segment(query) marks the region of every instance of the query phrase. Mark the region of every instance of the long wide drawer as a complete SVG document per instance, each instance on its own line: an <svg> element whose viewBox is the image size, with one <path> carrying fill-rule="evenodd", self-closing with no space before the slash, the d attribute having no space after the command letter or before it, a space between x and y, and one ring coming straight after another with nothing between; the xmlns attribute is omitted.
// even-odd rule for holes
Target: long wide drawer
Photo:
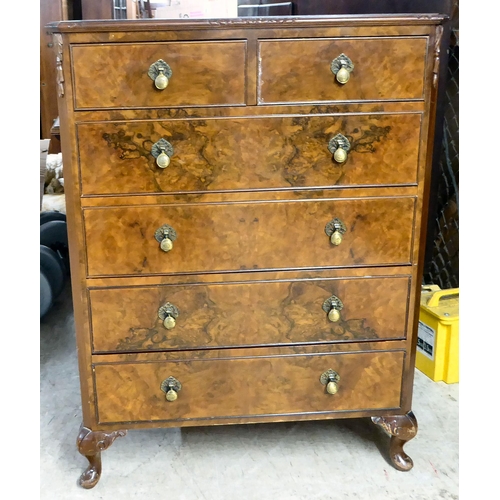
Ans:
<svg viewBox="0 0 500 500"><path fill-rule="evenodd" d="M139 275L174 273L193 273L261 269L290 269L353 266L406 264L410 263L415 202L414 197L392 197L388 198L374 198L215 204L189 204L92 208L84 209L88 276ZM333 222L337 224L342 223L345 229L341 243L335 246L328 235L327 225ZM161 249L169 248L165 239L171 240L172 248L169 252ZM172 238L163 238L168 233Z"/></svg>
<svg viewBox="0 0 500 500"><path fill-rule="evenodd" d="M276 117L225 119L180 119L161 121L82 123L77 126L82 195L259 189L317 186L398 185L417 183L418 161L421 114L377 114L372 115ZM173 149L168 168L160 168L156 163L153 145L162 139L168 141ZM334 160L329 144L339 133L349 141L347 159L340 163Z"/></svg>
<svg viewBox="0 0 500 500"><path fill-rule="evenodd" d="M222 283L102 288L90 289L89 294L92 312L91 319L94 352L135 352L172 349L296 344L322 342L338 342L406 338L408 298L410 280L408 276L392 277L313 279L300 279L269 282L249 281L245 283ZM328 312L336 308L339 314L329 319ZM332 304L332 297L339 300L341 304Z"/></svg>
<svg viewBox="0 0 500 500"><path fill-rule="evenodd" d="M259 43L260 68L259 103L347 101L417 99L423 99L424 79L427 45L427 37L404 38L400 37L311 39L295 40L264 40ZM331 68L332 61L343 55L348 57L353 66L348 82L340 84Z"/></svg>
<svg viewBox="0 0 500 500"><path fill-rule="evenodd" d="M77 45L72 47L72 53L76 109L121 108L151 108L181 106L231 105L244 104L245 100L246 48L246 41L204 41L200 42L131 43L115 44ZM161 60L167 64L171 71L167 87L162 90L157 89L154 81L148 74L151 65ZM170 73L164 70L165 76Z"/></svg>
<svg viewBox="0 0 500 500"><path fill-rule="evenodd" d="M304 414L318 412L330 413L347 411L400 408L401 384L404 359L404 351L371 352L310 355L268 356L245 358L155 362L134 362L111 364L98 364L94 366L98 421L102 423L153 421L176 421L214 418L296 414ZM330 395L324 382L335 380L337 392ZM327 379L329 370L334 379ZM169 390L170 394L170 402L166 397ZM327 371L326 379L321 377ZM332 372L338 375L338 380Z"/></svg>

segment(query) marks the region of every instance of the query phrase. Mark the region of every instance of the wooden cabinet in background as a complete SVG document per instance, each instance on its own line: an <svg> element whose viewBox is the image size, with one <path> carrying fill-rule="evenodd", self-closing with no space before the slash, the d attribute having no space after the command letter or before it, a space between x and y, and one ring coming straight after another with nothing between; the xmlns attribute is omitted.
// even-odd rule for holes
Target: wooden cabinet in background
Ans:
<svg viewBox="0 0 500 500"><path fill-rule="evenodd" d="M40 0L40 139L50 139L49 152L53 154L61 152L57 99L56 76L56 61L51 30L46 27L50 23L68 20L114 19L115 14L114 7L116 0ZM120 0L119 5L126 7L125 13L128 19L135 19L137 15L136 3L132 0Z"/></svg>
<svg viewBox="0 0 500 500"><path fill-rule="evenodd" d="M40 139L51 139L50 146L50 153L56 153L60 152L60 145L58 136L53 136L51 130L58 115L56 80L56 58L54 57L53 38L50 30L46 26L49 22L68 20L68 9L67 0L40 0Z"/></svg>

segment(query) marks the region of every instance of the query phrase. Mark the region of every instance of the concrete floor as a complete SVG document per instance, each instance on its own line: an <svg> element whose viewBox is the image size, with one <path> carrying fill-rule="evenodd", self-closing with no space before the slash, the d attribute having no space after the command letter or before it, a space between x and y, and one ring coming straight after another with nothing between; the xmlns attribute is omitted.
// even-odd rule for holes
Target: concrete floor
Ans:
<svg viewBox="0 0 500 500"><path fill-rule="evenodd" d="M81 410L72 306L69 285L40 323L41 384L40 471L41 500L109 499L114 500L142 499L199 500L297 500L392 499L439 500L458 499L458 460L459 454L458 431L458 386L433 382L417 370L415 384L413 409L419 424L419 433L404 449L413 459L415 466L409 473L398 472L387 462L388 437L368 419L311 422L129 431L127 436L118 439L103 455L103 474L95 489L85 490L77 485L77 479L87 465L87 460L78 453L75 443L81 420Z"/></svg>

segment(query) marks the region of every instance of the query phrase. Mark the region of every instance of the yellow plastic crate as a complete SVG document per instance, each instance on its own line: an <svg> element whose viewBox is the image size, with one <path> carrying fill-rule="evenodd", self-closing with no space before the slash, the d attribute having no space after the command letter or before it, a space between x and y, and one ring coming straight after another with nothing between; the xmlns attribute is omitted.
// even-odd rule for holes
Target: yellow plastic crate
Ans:
<svg viewBox="0 0 500 500"><path fill-rule="evenodd" d="M459 379L459 288L441 290L438 285L422 286L416 358L416 367L434 381L443 381L448 384L457 383Z"/></svg>

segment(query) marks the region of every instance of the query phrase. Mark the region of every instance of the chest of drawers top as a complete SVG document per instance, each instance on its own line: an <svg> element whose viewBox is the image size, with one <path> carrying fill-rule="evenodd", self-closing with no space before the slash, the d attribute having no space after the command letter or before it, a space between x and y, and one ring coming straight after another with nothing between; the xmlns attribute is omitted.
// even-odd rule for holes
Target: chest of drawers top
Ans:
<svg viewBox="0 0 500 500"><path fill-rule="evenodd" d="M418 183L424 113L430 99L430 81L434 78L435 26L441 21L439 16L340 17L336 18L278 18L189 21L159 21L58 23L56 38L59 42L59 88L74 119L80 194L84 197L137 194L208 192L368 186L413 186ZM331 142L340 134L349 140L349 161L332 162ZM158 168L152 151L163 139L169 142L171 161L167 170ZM64 82L62 61L71 68L71 81ZM337 76L347 68L347 83ZM164 79L165 88L157 86L157 77Z"/></svg>
<svg viewBox="0 0 500 500"><path fill-rule="evenodd" d="M74 110L110 109L143 109L286 104L297 103L361 102L424 99L426 59L428 51L429 27L442 21L440 16L409 16L312 18L271 18L185 21L116 21L84 22L75 27L74 23L57 23L57 32L70 34L74 92L73 100ZM168 91L156 92L148 69L156 60L166 63L164 75L168 75ZM348 85L334 83L336 73L343 65L353 73Z"/></svg>

